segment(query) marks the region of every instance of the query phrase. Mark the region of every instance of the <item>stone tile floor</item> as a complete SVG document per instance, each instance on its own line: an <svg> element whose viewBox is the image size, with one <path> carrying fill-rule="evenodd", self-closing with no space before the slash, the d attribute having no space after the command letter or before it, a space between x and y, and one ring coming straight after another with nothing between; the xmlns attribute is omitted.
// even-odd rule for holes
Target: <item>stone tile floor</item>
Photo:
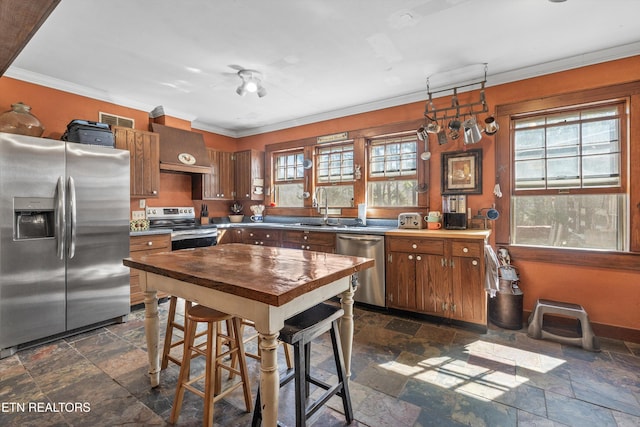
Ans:
<svg viewBox="0 0 640 427"><path fill-rule="evenodd" d="M354 426L575 426L640 426L640 344L601 339L602 352L594 353L552 342L528 339L524 330L512 331L492 327L484 334L364 309L356 309L351 391L355 417ZM179 367L172 365L161 373L161 385L153 390L149 387L144 335L144 310L132 311L127 323L109 326L21 351L0 361L0 426L137 426L166 425L171 408ZM241 389L215 405L216 426L250 426L251 415L244 411ZM329 338L322 336L312 348L313 371L330 380L335 377L331 367ZM340 400L335 397L309 421L312 426L340 426L345 424ZM202 402L200 398L187 391L178 426L201 426ZM294 425L292 383L280 392L280 418L284 425ZM257 386L258 362L248 358L254 395ZM160 305L162 320L166 319L168 302ZM284 371L284 357L279 357Z"/></svg>

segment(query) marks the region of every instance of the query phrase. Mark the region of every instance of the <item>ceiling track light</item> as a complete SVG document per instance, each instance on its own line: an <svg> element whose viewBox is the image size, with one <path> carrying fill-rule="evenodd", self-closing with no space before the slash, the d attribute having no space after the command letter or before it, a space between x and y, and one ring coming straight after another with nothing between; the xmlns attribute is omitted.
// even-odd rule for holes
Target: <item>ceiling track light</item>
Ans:
<svg viewBox="0 0 640 427"><path fill-rule="evenodd" d="M262 75L260 72L253 70L240 70L237 74L242 80L241 85L236 89L236 93L241 96L243 96L247 93L257 93L259 97L264 97L267 93L266 89L262 85Z"/></svg>

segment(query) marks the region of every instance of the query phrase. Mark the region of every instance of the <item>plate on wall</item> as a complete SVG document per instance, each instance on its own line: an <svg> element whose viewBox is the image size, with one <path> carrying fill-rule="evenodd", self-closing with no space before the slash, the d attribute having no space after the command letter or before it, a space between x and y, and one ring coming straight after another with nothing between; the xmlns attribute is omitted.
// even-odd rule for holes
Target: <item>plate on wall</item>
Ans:
<svg viewBox="0 0 640 427"><path fill-rule="evenodd" d="M188 153L180 153L178 156L178 160L182 163L187 165L191 165L195 164L196 160L194 156Z"/></svg>

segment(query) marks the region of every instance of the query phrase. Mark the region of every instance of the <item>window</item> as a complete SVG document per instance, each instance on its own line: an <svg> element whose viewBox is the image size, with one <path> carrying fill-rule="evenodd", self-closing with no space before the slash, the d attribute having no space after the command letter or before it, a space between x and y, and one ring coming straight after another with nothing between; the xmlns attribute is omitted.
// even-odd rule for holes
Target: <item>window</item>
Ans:
<svg viewBox="0 0 640 427"><path fill-rule="evenodd" d="M385 207L414 206L418 205L416 188L417 184L417 139L415 133L413 135L389 137L372 140L369 147L369 168L367 190L367 204L372 207Z"/></svg>
<svg viewBox="0 0 640 427"><path fill-rule="evenodd" d="M353 206L354 190L354 176L355 172L354 163L354 154L353 143L350 142L346 144L342 143L338 145L324 146L318 147L316 151L317 160L316 164L317 168L316 183L318 187L323 187L330 207L349 207ZM324 205L325 200L317 200L318 204Z"/></svg>
<svg viewBox="0 0 640 427"><path fill-rule="evenodd" d="M304 157L302 151L279 153L275 154L274 169L275 182L274 191L274 199L277 206L282 207L304 207L304 202L303 194L304 188L303 184L304 174L304 166L303 168Z"/></svg>
<svg viewBox="0 0 640 427"><path fill-rule="evenodd" d="M522 245L623 251L627 249L626 232L627 197L623 183L623 165L627 162L624 157L623 128L626 124L625 103L619 102L599 106L521 116L511 117L513 149L513 189L511 197L511 219L510 244Z"/></svg>

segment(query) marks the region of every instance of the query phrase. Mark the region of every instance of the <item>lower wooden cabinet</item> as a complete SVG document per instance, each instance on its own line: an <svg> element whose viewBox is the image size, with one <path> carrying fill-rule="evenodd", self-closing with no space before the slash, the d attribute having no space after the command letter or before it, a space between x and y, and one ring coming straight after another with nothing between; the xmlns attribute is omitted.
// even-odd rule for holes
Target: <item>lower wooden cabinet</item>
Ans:
<svg viewBox="0 0 640 427"><path fill-rule="evenodd" d="M386 236L387 267L386 271L387 303L389 307L482 325L487 324L487 300L484 284L484 240L466 240L441 238L395 237Z"/></svg>
<svg viewBox="0 0 640 427"><path fill-rule="evenodd" d="M335 252L335 233L329 232L317 232L305 230L282 230L271 228L247 227L234 227L226 229L218 228L218 244L233 243L243 243L268 246L273 246L331 253Z"/></svg>
<svg viewBox="0 0 640 427"><path fill-rule="evenodd" d="M316 232L305 230L286 230L282 232L282 247L323 252L334 253L336 245L335 240L335 233L320 232Z"/></svg>
<svg viewBox="0 0 640 427"><path fill-rule="evenodd" d="M130 256L155 253L160 252L171 251L171 236L169 232L165 234L155 234L130 237ZM131 268L130 277L130 288L131 288L130 301L131 307L144 302L144 294L140 287L139 271ZM158 298L163 298L169 295L158 292Z"/></svg>
<svg viewBox="0 0 640 427"><path fill-rule="evenodd" d="M270 246L274 246L279 247L280 245L281 230L266 228L267 229L255 228L249 228L243 229L242 234L242 242L244 243L257 245Z"/></svg>

